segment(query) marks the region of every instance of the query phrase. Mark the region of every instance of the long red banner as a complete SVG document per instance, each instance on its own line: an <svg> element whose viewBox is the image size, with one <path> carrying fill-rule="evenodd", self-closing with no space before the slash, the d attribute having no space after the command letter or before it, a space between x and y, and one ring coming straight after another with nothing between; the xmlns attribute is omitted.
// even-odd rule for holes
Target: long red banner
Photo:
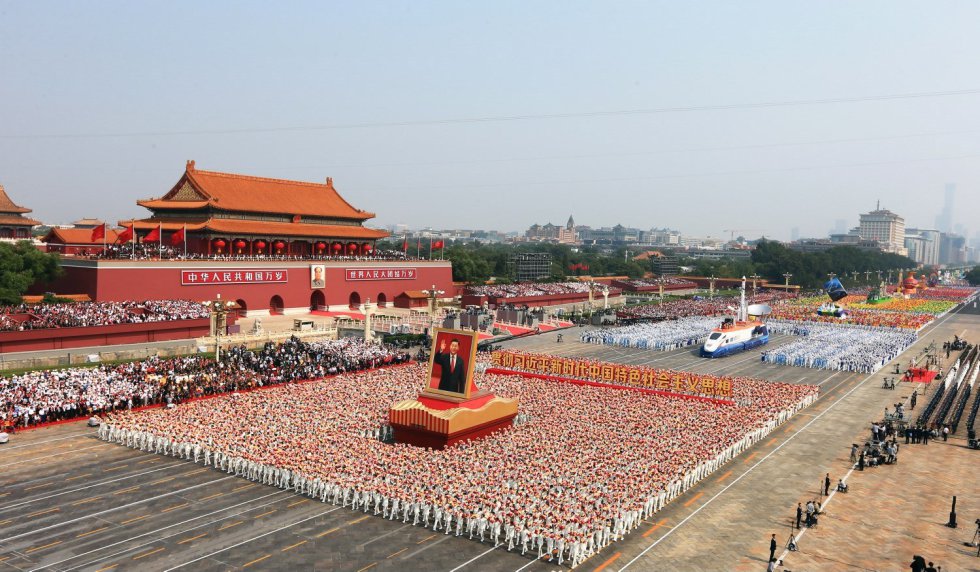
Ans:
<svg viewBox="0 0 980 572"><path fill-rule="evenodd" d="M557 356L500 350L492 353L492 366L518 371L559 376L652 389L730 399L733 395L731 378L687 372L603 362L581 360Z"/></svg>

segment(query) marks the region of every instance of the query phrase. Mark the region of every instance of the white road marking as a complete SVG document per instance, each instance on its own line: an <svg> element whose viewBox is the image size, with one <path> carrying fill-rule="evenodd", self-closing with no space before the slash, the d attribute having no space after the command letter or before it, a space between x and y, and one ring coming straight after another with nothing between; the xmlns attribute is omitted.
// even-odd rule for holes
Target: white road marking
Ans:
<svg viewBox="0 0 980 572"><path fill-rule="evenodd" d="M114 512L155 500L172 496L202 487L238 477L232 476L228 476L220 478L152 497L148 497L144 499L116 507L100 511L95 513L44 527L31 531L0 539L0 544L28 536L36 534L102 515Z"/></svg>
<svg viewBox="0 0 980 572"><path fill-rule="evenodd" d="M258 539L292 527L341 509L342 507L333 507L335 508L318 513L315 515L292 523L253 537L246 540L224 548L219 550L189 561L168 569L164 572L170 572L211 557L226 551L246 544Z"/></svg>
<svg viewBox="0 0 980 572"><path fill-rule="evenodd" d="M100 482L48 495L49 496L38 497L16 502L8 505L0 506L0 512L2 512L28 504L34 503L38 501L56 497L71 493L80 491L144 475L183 466L178 464L168 466L150 470Z"/></svg>

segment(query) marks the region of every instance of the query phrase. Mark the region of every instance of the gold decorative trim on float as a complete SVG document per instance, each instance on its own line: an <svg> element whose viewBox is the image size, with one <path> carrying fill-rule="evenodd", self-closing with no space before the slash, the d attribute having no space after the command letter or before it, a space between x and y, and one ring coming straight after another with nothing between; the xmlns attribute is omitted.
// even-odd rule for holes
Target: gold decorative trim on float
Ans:
<svg viewBox="0 0 980 572"><path fill-rule="evenodd" d="M391 406L389 417L393 425L416 428L447 435L451 435L490 423L503 418L516 416L519 402L515 399L495 397L481 407L474 409L458 407L443 410L431 409L415 399L397 402Z"/></svg>

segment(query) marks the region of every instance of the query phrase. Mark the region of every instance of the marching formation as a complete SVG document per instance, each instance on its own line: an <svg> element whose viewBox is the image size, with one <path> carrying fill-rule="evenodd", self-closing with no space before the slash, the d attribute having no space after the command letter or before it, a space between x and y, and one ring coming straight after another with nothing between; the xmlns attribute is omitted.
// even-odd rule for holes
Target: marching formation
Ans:
<svg viewBox="0 0 980 572"><path fill-rule="evenodd" d="M759 384L741 407L499 375L478 375L477 384L495 393L520 399L523 422L498 434L441 451L387 444L373 438L382 434L389 404L416 395L425 369L418 365L336 376L328 380L192 402L174 408L110 413L100 430L101 438L149 451L178 456L274 486L291 489L323 501L432 529L437 532L506 544L507 549L534 553L573 565L626 534L641 521L817 398L815 387Z"/></svg>

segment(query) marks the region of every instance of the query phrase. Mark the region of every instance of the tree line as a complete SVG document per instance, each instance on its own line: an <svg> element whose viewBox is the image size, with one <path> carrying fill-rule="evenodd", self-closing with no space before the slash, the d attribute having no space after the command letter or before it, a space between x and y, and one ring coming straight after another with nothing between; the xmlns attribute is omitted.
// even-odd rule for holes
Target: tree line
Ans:
<svg viewBox="0 0 980 572"><path fill-rule="evenodd" d="M916 268L916 264L905 256L845 246L836 247L820 252L806 253L794 250L774 241L761 241L752 252L751 258L723 258L716 260L686 258L682 250L676 253L680 265L691 268L687 274L725 278L758 275L771 281L784 282L783 273L793 274L790 283L809 288L819 288L827 279L828 273L836 273L845 284L880 282L877 271L882 271L882 280L889 270ZM508 263L513 254L546 252L552 255L551 273L542 281L563 281L579 275L641 277L657 271L655 260L634 260L640 249L561 245L545 243L522 244L482 243L476 242L447 245L443 256L453 263L453 279L460 282L481 283L493 278L499 282L511 280L511 270ZM401 250L401 242L379 243L379 248ZM855 281L852 275L855 271L860 273ZM897 279L897 272L893 272L892 280Z"/></svg>

